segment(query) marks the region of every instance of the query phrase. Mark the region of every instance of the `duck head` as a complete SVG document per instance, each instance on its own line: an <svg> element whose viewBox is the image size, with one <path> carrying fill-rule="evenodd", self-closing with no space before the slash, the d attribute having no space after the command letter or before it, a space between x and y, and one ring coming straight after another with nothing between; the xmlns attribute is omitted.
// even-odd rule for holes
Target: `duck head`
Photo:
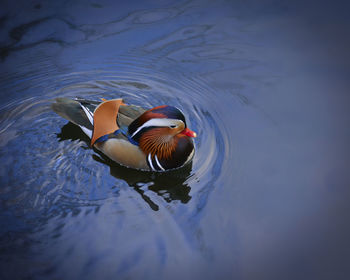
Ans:
<svg viewBox="0 0 350 280"><path fill-rule="evenodd" d="M187 127L185 118L182 112L175 107L165 105L156 107L145 112L131 123L128 128L129 134L134 141L138 142L140 149L146 154L162 162L163 165L170 164L169 168L173 168L181 166L193 153L194 147L191 138L196 137L196 133L188 128Z"/></svg>

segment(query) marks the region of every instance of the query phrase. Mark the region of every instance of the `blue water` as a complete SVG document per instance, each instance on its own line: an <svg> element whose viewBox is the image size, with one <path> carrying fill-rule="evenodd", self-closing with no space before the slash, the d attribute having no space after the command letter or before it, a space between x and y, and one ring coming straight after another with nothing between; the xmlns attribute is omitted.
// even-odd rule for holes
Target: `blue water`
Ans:
<svg viewBox="0 0 350 280"><path fill-rule="evenodd" d="M349 118L350 22L346 3L273 1L170 1L3 1L0 13L0 279L350 279L350 192L349 153L350 133ZM162 174L142 172L121 167L89 147L87 139L79 129L58 116L49 108L54 99L61 96L93 99L122 97L129 103L149 108L164 104L177 106L184 112L189 127L197 132L195 157L191 165L181 170Z"/></svg>

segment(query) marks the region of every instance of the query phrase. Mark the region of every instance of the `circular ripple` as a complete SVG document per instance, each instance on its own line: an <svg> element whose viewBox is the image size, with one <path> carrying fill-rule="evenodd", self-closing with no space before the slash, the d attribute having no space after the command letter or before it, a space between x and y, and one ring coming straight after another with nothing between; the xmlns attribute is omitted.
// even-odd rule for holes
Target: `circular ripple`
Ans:
<svg viewBox="0 0 350 280"><path fill-rule="evenodd" d="M227 133L220 118L220 104L216 103L214 91L201 79L188 78L178 73L170 76L151 68L153 61L136 60L132 57L125 57L116 63L109 63L106 67L84 72L74 72L58 76L51 83L42 76L39 84L46 84L44 96L35 96L6 104L2 108L0 133L1 137L0 145L8 148L1 151L0 158L5 164L2 170L2 183L8 186L22 186L22 191L14 192L8 192L15 202L19 199L26 202L26 208L41 210L50 213L60 213L66 208L90 205L98 207L105 199L117 199L121 189L132 187L134 193L154 210L164 207L172 207L172 202L179 201L183 203L193 202L186 209L189 213L204 206L210 193L214 189L216 180L220 177L225 154L229 148L225 140ZM184 112L189 127L197 132L198 136L195 140L196 153L192 164L186 168L171 172L157 174L132 170L120 166L89 147L87 139L79 128L67 122L51 111L50 106L54 98L63 96L70 97L78 96L98 100L102 97L108 99L121 97L128 103L142 106L148 108L164 104L170 104L179 108Z"/></svg>

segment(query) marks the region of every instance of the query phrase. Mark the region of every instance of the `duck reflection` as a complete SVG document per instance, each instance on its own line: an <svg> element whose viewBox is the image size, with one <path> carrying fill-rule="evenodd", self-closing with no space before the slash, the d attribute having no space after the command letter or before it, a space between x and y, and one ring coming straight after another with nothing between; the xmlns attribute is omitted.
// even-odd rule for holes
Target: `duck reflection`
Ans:
<svg viewBox="0 0 350 280"><path fill-rule="evenodd" d="M192 163L189 164L179 169L162 173L163 172L156 172L140 171L124 167L116 163L95 149L96 154L93 155L93 159L110 167L110 174L116 178L123 180L138 193L149 206L155 211L159 210L159 206L146 195L144 189L147 185L147 189L154 192L161 197L168 203L176 200L186 204L192 198L189 194L191 189L185 181L190 177L192 168ZM89 138L75 125L69 122L61 128L61 132L57 135L59 141L70 140L76 140L78 139L84 141L89 145Z"/></svg>

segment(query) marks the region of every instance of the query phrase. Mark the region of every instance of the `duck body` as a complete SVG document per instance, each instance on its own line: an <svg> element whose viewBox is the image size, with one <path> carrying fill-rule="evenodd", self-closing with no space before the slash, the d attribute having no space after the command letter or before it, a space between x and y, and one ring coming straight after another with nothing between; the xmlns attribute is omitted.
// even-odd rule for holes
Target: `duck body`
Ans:
<svg viewBox="0 0 350 280"><path fill-rule="evenodd" d="M57 98L55 103L52 104L52 109L59 115L80 127L83 131L91 140L91 145L114 161L124 166L140 170L161 172L179 168L185 165L191 161L194 155L194 146L192 138L196 137L196 133L187 128L185 117L181 111L175 107L166 105L160 106L147 110L141 107L133 105L125 105L122 99L104 100L100 102L77 98L73 99L65 98Z"/></svg>

